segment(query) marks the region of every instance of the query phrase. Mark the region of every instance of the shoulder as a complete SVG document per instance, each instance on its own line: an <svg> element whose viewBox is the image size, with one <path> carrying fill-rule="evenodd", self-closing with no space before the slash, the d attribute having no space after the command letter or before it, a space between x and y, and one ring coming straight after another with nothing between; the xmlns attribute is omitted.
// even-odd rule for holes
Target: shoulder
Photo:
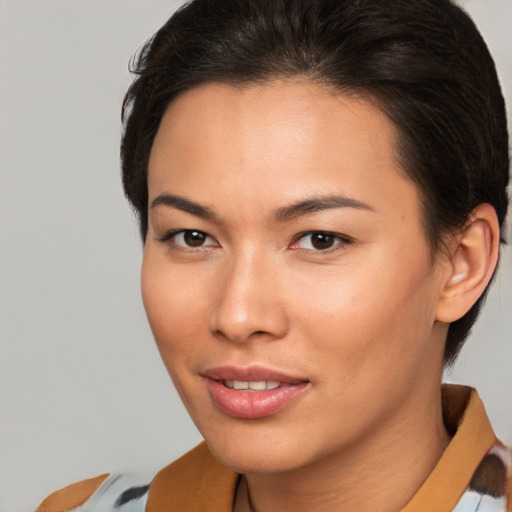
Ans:
<svg viewBox="0 0 512 512"><path fill-rule="evenodd" d="M104 480L108 478L109 474L104 474L96 477L85 480L75 483L53 493L42 502L35 512L63 512L81 505L94 493Z"/></svg>
<svg viewBox="0 0 512 512"><path fill-rule="evenodd" d="M73 511L88 512L107 512L111 511L122 512L129 508L130 512L144 512L149 487L152 479L152 475L132 474L126 474L105 474L75 483L53 493L44 500L35 511L38 512L69 512Z"/></svg>
<svg viewBox="0 0 512 512"><path fill-rule="evenodd" d="M52 494L41 503L36 512L151 512L197 510L203 512L231 512L238 479L238 475L226 468L212 456L205 442L199 445L155 474L146 475L128 474L105 474L73 484Z"/></svg>

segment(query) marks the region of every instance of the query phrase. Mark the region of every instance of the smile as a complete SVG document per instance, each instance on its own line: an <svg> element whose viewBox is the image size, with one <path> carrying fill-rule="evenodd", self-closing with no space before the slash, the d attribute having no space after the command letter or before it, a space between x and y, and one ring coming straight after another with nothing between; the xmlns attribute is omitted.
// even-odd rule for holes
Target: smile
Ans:
<svg viewBox="0 0 512 512"><path fill-rule="evenodd" d="M244 369L228 367L207 370L203 375L205 378L209 394L215 406L224 413L232 417L246 419L259 419L273 415L287 407L298 398L307 390L311 388L311 384L308 380L289 376L261 368Z"/></svg>
<svg viewBox="0 0 512 512"><path fill-rule="evenodd" d="M224 380L222 383L228 388L237 390L242 391L260 391L279 388L282 384L277 381L267 381L263 380L257 381L248 381L228 380Z"/></svg>

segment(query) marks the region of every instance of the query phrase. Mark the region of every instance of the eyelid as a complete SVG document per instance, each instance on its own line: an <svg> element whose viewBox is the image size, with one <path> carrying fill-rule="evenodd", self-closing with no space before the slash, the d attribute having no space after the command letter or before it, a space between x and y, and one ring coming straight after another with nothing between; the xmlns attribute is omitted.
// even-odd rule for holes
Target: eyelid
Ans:
<svg viewBox="0 0 512 512"><path fill-rule="evenodd" d="M330 231L318 230L312 230L297 234L294 238L290 247L294 250L303 250L312 253L323 254L335 251L348 245L353 243L354 239L347 235L340 233ZM329 247L325 249L316 249L314 248L308 249L296 247L299 241L304 238L308 236L314 235L315 234L320 234L333 237L337 239L337 243L334 243L332 247Z"/></svg>
<svg viewBox="0 0 512 512"><path fill-rule="evenodd" d="M354 239L344 234L336 232L321 230L310 230L298 234L294 237L290 246L291 250L301 250L312 253L323 254L338 250L354 242ZM161 236L156 238L157 241L178 249L195 251L213 247L220 247L220 244L210 235L206 232L202 230L190 228L184 228L169 230ZM297 246L301 239L317 234L332 237L336 240L332 246L323 249L311 248L302 248ZM177 235L195 232L205 236L205 243L201 245L197 246L188 245L184 243L177 243L176 240ZM213 243L208 243L208 240L213 241Z"/></svg>
<svg viewBox="0 0 512 512"><path fill-rule="evenodd" d="M202 230L190 228L185 228L181 229L175 229L168 231L162 236L156 238L159 242L170 245L171 247L176 248L183 250L200 250L211 247L219 247L218 242L210 235L206 232ZM194 232L204 235L206 240L211 239L215 244L208 243L198 246L189 246L185 244L176 243L175 237L178 235L187 233Z"/></svg>

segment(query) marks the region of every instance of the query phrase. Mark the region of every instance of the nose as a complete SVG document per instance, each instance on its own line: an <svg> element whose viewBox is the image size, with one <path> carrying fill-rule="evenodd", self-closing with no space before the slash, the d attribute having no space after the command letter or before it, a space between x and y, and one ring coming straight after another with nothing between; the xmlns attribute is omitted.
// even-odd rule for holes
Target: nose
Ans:
<svg viewBox="0 0 512 512"><path fill-rule="evenodd" d="M280 289L278 276L279 272L274 263L268 259L259 258L255 255L248 255L238 258L226 266L221 273L218 284L218 295L209 319L209 329L215 337L229 340L233 342L242 343L257 338L272 340L284 337L288 330L289 323L285 303L285 299Z"/></svg>

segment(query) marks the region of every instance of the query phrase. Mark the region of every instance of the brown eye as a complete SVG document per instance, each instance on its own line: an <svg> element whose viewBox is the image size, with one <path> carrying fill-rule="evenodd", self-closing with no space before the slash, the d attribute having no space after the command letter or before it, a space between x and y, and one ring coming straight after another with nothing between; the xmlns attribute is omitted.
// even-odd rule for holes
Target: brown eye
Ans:
<svg viewBox="0 0 512 512"><path fill-rule="evenodd" d="M329 232L316 231L314 232L305 233L295 241L292 248L299 249L304 249L310 251L315 251L320 252L339 247L341 248L351 243L352 239L343 235Z"/></svg>
<svg viewBox="0 0 512 512"><path fill-rule="evenodd" d="M334 244L336 236L324 233L313 233L311 236L311 246L318 250L323 250L331 248Z"/></svg>
<svg viewBox="0 0 512 512"><path fill-rule="evenodd" d="M203 231L188 229L190 230L178 230L169 232L162 237L158 239L161 242L172 246L170 247L187 249L209 247L218 247L218 243L209 235Z"/></svg>
<svg viewBox="0 0 512 512"><path fill-rule="evenodd" d="M189 230L191 231L183 231L183 240L185 244L190 247L199 247L204 244L207 237L205 233L199 231L195 231Z"/></svg>

